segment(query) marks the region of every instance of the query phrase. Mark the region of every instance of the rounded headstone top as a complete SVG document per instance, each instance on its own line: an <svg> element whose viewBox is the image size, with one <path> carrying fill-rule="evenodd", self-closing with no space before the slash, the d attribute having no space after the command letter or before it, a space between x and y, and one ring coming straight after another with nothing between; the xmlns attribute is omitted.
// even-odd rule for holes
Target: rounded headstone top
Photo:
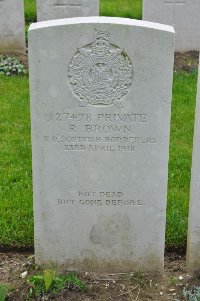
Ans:
<svg viewBox="0 0 200 301"><path fill-rule="evenodd" d="M136 20L134 19L125 18L113 17L80 17L76 18L71 18L52 20L40 22L35 23L31 24L29 30L35 30L50 27L69 25L82 24L111 24L126 25L140 27L155 29L162 31L167 31L173 33L175 33L173 26L162 24L152 22Z"/></svg>

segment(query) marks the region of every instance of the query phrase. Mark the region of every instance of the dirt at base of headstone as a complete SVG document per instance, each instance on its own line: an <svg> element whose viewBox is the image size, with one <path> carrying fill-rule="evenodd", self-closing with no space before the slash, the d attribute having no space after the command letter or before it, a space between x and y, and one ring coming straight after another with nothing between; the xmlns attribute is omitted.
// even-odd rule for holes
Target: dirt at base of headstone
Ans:
<svg viewBox="0 0 200 301"><path fill-rule="evenodd" d="M86 284L87 288L86 292L80 292L77 288L65 289L60 295L53 298L44 298L36 299L41 301L48 300L53 300L60 301L62 300L75 301L130 301L134 300L141 301L161 301L184 300L182 292L184 287L190 289L200 285L200 280L198 276L193 276L186 271L185 264L185 258L175 254L167 254L165 262L165 272L161 275L145 274L141 273L121 274L83 273L78 273L78 277ZM0 284L7 284L13 287L15 289L8 294L7 301L19 301L26 300L26 297L28 290L27 278L32 275L37 275L41 273L41 271L35 268L33 254L0 253ZM20 275L25 272L27 272L27 276L23 279Z"/></svg>
<svg viewBox="0 0 200 301"><path fill-rule="evenodd" d="M195 51L189 51L191 52L187 52L179 53L180 52L175 53L175 60L174 69L176 72L183 71L190 72L196 70L198 70L199 58L199 52Z"/></svg>

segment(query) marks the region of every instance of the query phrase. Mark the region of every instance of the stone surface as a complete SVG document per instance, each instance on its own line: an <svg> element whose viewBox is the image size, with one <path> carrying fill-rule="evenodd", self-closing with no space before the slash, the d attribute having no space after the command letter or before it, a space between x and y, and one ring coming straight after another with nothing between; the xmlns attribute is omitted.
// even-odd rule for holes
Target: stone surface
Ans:
<svg viewBox="0 0 200 301"><path fill-rule="evenodd" d="M91 17L43 22L32 25L29 32L30 74L31 96L32 131L34 196L35 228L35 248L37 263L44 265L53 264L72 270L123 272L132 271L161 271L163 267L165 232L165 224L169 145L170 117L174 46L174 31L172 27L145 22L118 18Z"/></svg>
<svg viewBox="0 0 200 301"><path fill-rule="evenodd" d="M23 0L0 0L0 52L25 52L25 34L24 13L24 5Z"/></svg>
<svg viewBox="0 0 200 301"><path fill-rule="evenodd" d="M200 220L199 216L200 208L200 153L200 66L199 68L199 72L198 89L196 106L195 127L194 133L193 150L192 169L191 182L190 199L189 222L188 235L187 258L187 266L189 270L194 271L200 271Z"/></svg>
<svg viewBox="0 0 200 301"><path fill-rule="evenodd" d="M59 19L73 17L99 16L99 0L37 0L37 17L38 21L43 21L55 19Z"/></svg>
<svg viewBox="0 0 200 301"><path fill-rule="evenodd" d="M161 23L164 24L173 25L176 33L175 36L176 41L175 46L176 51L181 51L200 50L200 20L199 16L200 10L200 0L143 0L143 20Z"/></svg>

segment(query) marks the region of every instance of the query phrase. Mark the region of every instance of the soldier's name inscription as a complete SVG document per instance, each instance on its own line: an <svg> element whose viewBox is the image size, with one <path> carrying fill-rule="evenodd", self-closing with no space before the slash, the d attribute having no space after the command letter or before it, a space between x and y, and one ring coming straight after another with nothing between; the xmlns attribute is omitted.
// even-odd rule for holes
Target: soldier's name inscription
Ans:
<svg viewBox="0 0 200 301"><path fill-rule="evenodd" d="M53 125L57 124L59 127L59 131L62 129L62 133L57 131L55 135L46 133L43 135L42 142L47 143L60 144L64 144L64 151L89 151L98 152L96 151L105 152L135 152L135 145L154 144L154 145L158 142L158 138L154 136L138 135L137 132L139 128L144 129L146 125L151 123L153 118L152 118L145 113L94 113L61 112L51 113L45 113L45 120Z"/></svg>

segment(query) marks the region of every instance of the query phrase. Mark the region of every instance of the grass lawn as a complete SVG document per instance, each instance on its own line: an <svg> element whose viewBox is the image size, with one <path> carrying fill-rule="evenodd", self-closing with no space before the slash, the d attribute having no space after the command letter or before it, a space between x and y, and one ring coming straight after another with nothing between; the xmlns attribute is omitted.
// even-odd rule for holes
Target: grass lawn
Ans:
<svg viewBox="0 0 200 301"><path fill-rule="evenodd" d="M1 118L0 133L0 164L1 168L0 179L1 186L0 187L0 245L32 246L33 242L33 224L32 201L31 157L30 127L29 104L29 89L27 76L6 78L8 77L0 76L0 114ZM172 115L171 140L169 170L169 186L168 199L167 222L167 235L166 240L167 246L183 246L186 242L187 220L189 195L191 157L194 113L196 90L197 71L192 73L183 73L175 74L174 79Z"/></svg>
<svg viewBox="0 0 200 301"><path fill-rule="evenodd" d="M18 77L7 77L1 76L0 81L0 186L0 245L7 246L13 246L24 247L33 246L33 223L32 200L31 156L30 126L29 105L29 93L28 76ZM168 201L167 216L166 246L179 247L184 246L186 242L187 220L188 210L190 179L191 157L196 90L197 72L190 73L175 73L174 78L172 114L171 139L170 148ZM141 18L141 0L100 0L100 7L101 15L118 16ZM26 24L36 20L36 15L35 0L25 0Z"/></svg>
<svg viewBox="0 0 200 301"><path fill-rule="evenodd" d="M0 79L0 171L0 241L0 245L7 245L14 244L21 246L32 245L33 241L32 194L31 163L31 153L29 103L29 93L28 76L20 77L7 77L1 76Z"/></svg>
<svg viewBox="0 0 200 301"><path fill-rule="evenodd" d="M184 246L186 242L188 208L189 202L190 179L193 135L195 104L196 100L197 76L197 72L190 73L180 73L174 75L173 96L172 108L171 131L170 151L169 170L168 200L167 219L166 242L168 246Z"/></svg>

